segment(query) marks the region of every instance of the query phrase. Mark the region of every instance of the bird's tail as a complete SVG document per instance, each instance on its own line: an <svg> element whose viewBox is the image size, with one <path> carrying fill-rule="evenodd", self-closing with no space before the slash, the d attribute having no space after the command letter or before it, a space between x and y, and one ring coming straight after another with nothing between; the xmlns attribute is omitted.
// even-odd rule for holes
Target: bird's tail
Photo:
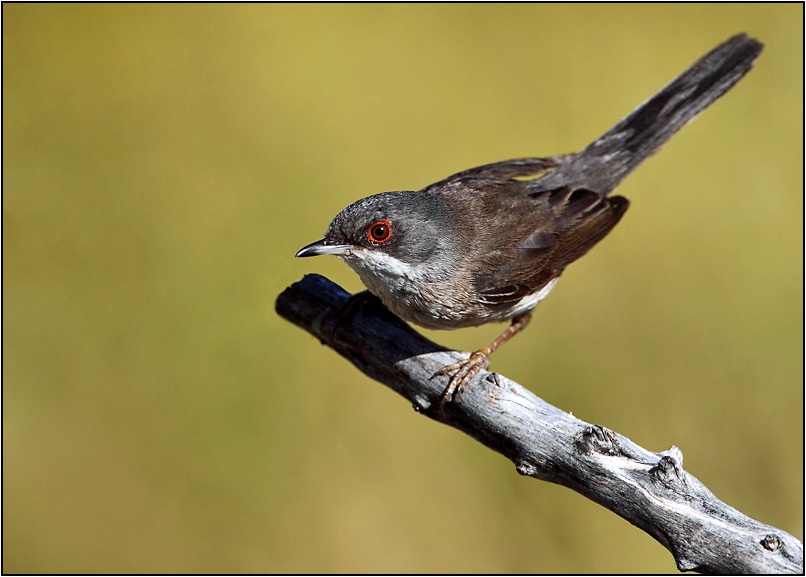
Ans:
<svg viewBox="0 0 806 577"><path fill-rule="evenodd" d="M661 147L670 137L731 88L749 71L763 47L761 43L741 33L721 44L699 59L688 69L568 162L558 167L541 178L530 183L530 192L537 193L563 186L588 189L606 196L637 166Z"/></svg>

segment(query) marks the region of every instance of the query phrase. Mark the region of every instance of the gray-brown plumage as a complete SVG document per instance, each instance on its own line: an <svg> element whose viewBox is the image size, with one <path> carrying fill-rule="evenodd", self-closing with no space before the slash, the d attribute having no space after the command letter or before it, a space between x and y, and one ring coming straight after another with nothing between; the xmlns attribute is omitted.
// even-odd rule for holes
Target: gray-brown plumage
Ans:
<svg viewBox="0 0 806 577"><path fill-rule="evenodd" d="M367 197L348 206L333 220L323 239L300 250L296 256L334 254L344 259L359 275L368 289L401 318L429 328L452 329L511 319L513 324L489 346L473 353L470 358L443 369L439 374L453 373L442 402L451 401L456 390L488 364L491 352L527 325L533 308L550 292L563 270L604 238L623 216L630 203L623 197L609 196L616 186L646 158L658 150L671 136L732 87L750 70L763 45L741 33L715 48L580 153L546 158L525 158L489 164L460 172L417 192L389 192Z"/></svg>

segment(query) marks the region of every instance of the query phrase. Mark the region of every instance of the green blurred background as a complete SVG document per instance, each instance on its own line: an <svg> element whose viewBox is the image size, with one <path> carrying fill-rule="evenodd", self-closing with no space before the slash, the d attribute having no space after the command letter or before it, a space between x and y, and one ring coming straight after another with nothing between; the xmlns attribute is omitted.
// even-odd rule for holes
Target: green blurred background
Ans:
<svg viewBox="0 0 806 577"><path fill-rule="evenodd" d="M578 151L720 41L743 30L767 44L755 71L620 186L633 205L617 229L587 257L569 269L526 333L495 354L493 367L583 420L606 425L657 452L675 443L684 451L686 468L730 506L803 539L803 5L7 5L3 7L3 467L4 572L675 572L672 556L648 536L611 513L564 488L518 476L513 465L460 433L415 414L409 404L273 313L276 295L307 272L323 273L353 292L361 288L357 277L338 259L294 260L295 250L320 236L336 212L355 199L383 190L416 189L469 166L515 157ZM502 326L428 335L444 344L469 351L486 343Z"/></svg>

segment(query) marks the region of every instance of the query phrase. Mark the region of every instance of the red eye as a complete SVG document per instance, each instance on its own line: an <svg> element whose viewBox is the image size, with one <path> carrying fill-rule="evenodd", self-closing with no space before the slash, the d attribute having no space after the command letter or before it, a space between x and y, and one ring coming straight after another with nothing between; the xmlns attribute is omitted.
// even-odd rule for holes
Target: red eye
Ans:
<svg viewBox="0 0 806 577"><path fill-rule="evenodd" d="M392 236L393 231L391 221L384 219L373 222L367 229L366 234L368 239L372 244L379 245L386 243Z"/></svg>

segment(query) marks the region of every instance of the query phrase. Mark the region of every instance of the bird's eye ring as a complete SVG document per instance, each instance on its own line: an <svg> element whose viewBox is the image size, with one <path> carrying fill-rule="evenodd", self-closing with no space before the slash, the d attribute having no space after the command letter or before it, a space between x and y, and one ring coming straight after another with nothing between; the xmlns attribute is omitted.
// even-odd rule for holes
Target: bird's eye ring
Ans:
<svg viewBox="0 0 806 577"><path fill-rule="evenodd" d="M393 233L392 222L386 219L382 219L373 222L366 230L366 236L371 243L375 245L383 245L391 239Z"/></svg>

